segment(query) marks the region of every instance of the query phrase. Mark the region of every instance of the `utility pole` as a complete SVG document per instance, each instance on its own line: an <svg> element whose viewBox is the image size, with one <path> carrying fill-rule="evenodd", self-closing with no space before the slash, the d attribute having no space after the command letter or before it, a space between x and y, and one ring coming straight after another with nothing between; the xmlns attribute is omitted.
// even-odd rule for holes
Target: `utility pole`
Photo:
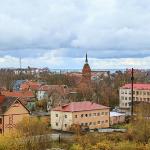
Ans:
<svg viewBox="0 0 150 150"><path fill-rule="evenodd" d="M134 101L133 103L133 98L134 94L133 96L133 91L134 77L134 69L132 68L131 82L131 101L132 99L131 104L131 115L133 119L133 107Z"/></svg>

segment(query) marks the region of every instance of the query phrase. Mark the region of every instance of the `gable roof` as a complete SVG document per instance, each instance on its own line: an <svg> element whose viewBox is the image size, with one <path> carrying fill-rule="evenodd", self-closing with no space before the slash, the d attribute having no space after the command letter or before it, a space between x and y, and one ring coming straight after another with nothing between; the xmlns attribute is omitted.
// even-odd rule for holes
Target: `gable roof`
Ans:
<svg viewBox="0 0 150 150"><path fill-rule="evenodd" d="M140 83L140 85L138 82L137 84L133 84L133 88L135 89L144 90L150 90L150 84L144 84ZM125 84L125 85L120 88L128 89L131 89L131 84Z"/></svg>
<svg viewBox="0 0 150 150"><path fill-rule="evenodd" d="M94 103L93 103L89 101L85 101L81 102L72 102L68 104L57 107L51 110L57 111L68 112L72 112L87 111L96 110L105 109L109 109L109 107Z"/></svg>
<svg viewBox="0 0 150 150"><path fill-rule="evenodd" d="M30 113L29 109L23 104L22 103L19 99L20 98L12 97L4 97L4 99L0 104L0 114L4 114L13 104L17 101Z"/></svg>

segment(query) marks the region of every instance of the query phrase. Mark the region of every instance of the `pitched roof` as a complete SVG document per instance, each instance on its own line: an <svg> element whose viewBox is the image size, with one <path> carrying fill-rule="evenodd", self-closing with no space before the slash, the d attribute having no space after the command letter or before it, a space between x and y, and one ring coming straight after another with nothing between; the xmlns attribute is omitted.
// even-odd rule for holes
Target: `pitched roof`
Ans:
<svg viewBox="0 0 150 150"><path fill-rule="evenodd" d="M24 83L20 85L20 89L23 90L28 90L30 88L33 90L38 90L41 86L41 84L37 82L31 81L28 81L24 82Z"/></svg>
<svg viewBox="0 0 150 150"><path fill-rule="evenodd" d="M0 114L4 114L9 108L10 106L11 108L11 105L15 103L17 101L19 101L19 104L20 102L29 113L31 112L26 108L24 104L22 104L22 102L18 99L20 98L12 97L5 97L4 95L4 98L2 102L0 104Z"/></svg>
<svg viewBox="0 0 150 150"><path fill-rule="evenodd" d="M12 91L14 92L6 91L2 91L1 94L6 96L9 97L22 97L31 98L35 97L32 91Z"/></svg>
<svg viewBox="0 0 150 150"><path fill-rule="evenodd" d="M82 102L72 102L68 104L57 107L51 110L57 111L70 112L88 111L95 110L105 109L109 109L110 108L99 104L93 103L89 101L84 101Z"/></svg>
<svg viewBox="0 0 150 150"><path fill-rule="evenodd" d="M150 90L150 84L144 84L140 83L140 85L138 82L137 84L133 84L133 88L135 89L144 90ZM125 84L125 85L120 88L131 89L131 84Z"/></svg>

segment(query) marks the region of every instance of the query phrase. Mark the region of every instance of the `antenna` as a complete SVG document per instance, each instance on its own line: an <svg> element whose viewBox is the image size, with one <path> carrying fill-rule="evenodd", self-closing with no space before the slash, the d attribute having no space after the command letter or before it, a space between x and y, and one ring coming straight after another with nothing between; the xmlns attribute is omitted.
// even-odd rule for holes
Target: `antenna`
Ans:
<svg viewBox="0 0 150 150"><path fill-rule="evenodd" d="M22 65L21 58L21 55L19 59L20 71L22 69Z"/></svg>
<svg viewBox="0 0 150 150"><path fill-rule="evenodd" d="M20 76L22 79L22 66L21 55L19 59L20 72Z"/></svg>

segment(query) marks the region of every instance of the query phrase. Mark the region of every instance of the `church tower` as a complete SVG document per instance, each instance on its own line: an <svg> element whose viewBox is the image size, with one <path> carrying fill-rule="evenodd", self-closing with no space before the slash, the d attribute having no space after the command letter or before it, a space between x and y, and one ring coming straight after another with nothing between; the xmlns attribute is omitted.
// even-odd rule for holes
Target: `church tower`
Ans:
<svg viewBox="0 0 150 150"><path fill-rule="evenodd" d="M88 61L87 52L86 55L85 63L82 70L82 82L86 82L85 83L87 82L88 84L91 80L91 69L88 63Z"/></svg>

